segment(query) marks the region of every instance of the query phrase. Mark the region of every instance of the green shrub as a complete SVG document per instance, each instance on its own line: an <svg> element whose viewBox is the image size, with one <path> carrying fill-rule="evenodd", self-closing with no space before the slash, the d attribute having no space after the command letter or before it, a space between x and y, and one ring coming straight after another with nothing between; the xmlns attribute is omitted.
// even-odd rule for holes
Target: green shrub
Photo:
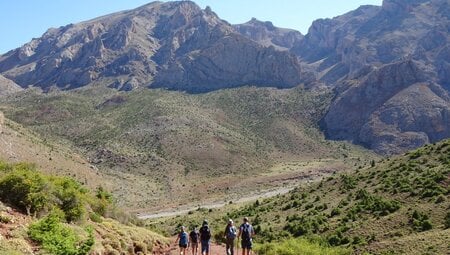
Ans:
<svg viewBox="0 0 450 255"><path fill-rule="evenodd" d="M347 191L355 188L357 183L355 178L351 176L347 175L342 175L341 177L342 185L342 189Z"/></svg>
<svg viewBox="0 0 450 255"><path fill-rule="evenodd" d="M330 214L330 217L333 217L341 214L341 210L338 208L333 208Z"/></svg>
<svg viewBox="0 0 450 255"><path fill-rule="evenodd" d="M400 208L399 202L392 200L387 200L377 196L371 194L365 190L361 189L357 191L356 196L357 201L355 211L359 212L363 209L372 213L383 216L396 211Z"/></svg>
<svg viewBox="0 0 450 255"><path fill-rule="evenodd" d="M416 231L426 231L432 229L432 224L428 216L424 213L418 212L420 211L415 210L412 215L412 217L410 221L413 227Z"/></svg>
<svg viewBox="0 0 450 255"><path fill-rule="evenodd" d="M29 227L28 234L31 239L41 244L43 248L51 254L60 255L83 255L89 252L94 243L94 238L91 230L87 229L88 238L84 241L80 241L80 239L73 230L61 223L61 220L64 214L59 210L55 210L47 216L40 220L34 223Z"/></svg>
<svg viewBox="0 0 450 255"><path fill-rule="evenodd" d="M63 210L65 214L66 220L70 222L80 219L84 214L86 210L86 200L85 196L87 192L79 183L71 179L67 178L57 178L53 181L56 187L55 191L55 195L58 199L57 205Z"/></svg>
<svg viewBox="0 0 450 255"><path fill-rule="evenodd" d="M11 167L5 175L0 178L0 199L8 203L29 214L33 213L38 214L47 212L52 208L57 207L63 211L65 219L70 222L81 219L85 214L88 208L88 205L101 215L105 215L112 202L111 195L102 189L97 190L97 194L95 196L91 194L78 182L68 177L60 177L48 176L40 173L29 165L23 164L19 164Z"/></svg>
<svg viewBox="0 0 450 255"><path fill-rule="evenodd" d="M89 213L89 218L94 222L99 223L103 222L103 220L101 216L94 212L90 212L92 213Z"/></svg>
<svg viewBox="0 0 450 255"><path fill-rule="evenodd" d="M282 242L261 244L255 247L257 254L262 255L296 255L300 254L317 255L321 255L325 254L330 255L342 255L351 254L351 251L349 249L334 247L329 247L318 242L315 242L304 239L295 239L291 238L286 240Z"/></svg>
<svg viewBox="0 0 450 255"><path fill-rule="evenodd" d="M6 224L11 223L12 219L8 216L1 214L0 215L0 223L2 223Z"/></svg>
<svg viewBox="0 0 450 255"><path fill-rule="evenodd" d="M444 220L444 224L446 229L450 228L450 212L448 212L445 217Z"/></svg>
<svg viewBox="0 0 450 255"><path fill-rule="evenodd" d="M0 198L4 201L13 205L25 211L29 214L39 212L46 209L54 198L51 195L53 187L42 175L34 171L21 169L8 174L0 180Z"/></svg>

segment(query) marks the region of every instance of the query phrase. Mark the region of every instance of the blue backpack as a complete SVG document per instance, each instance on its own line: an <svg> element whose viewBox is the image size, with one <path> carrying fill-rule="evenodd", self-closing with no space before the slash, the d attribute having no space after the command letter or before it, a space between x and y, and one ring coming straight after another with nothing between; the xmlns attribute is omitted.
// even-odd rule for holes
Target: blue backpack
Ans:
<svg viewBox="0 0 450 255"><path fill-rule="evenodd" d="M227 238L232 239L236 238L237 234L237 231L235 227L234 226L230 226L227 228L227 232L226 234Z"/></svg>
<svg viewBox="0 0 450 255"><path fill-rule="evenodd" d="M187 245L188 243L188 236L187 232L181 232L179 236L180 237L179 244L182 245Z"/></svg>
<svg viewBox="0 0 450 255"><path fill-rule="evenodd" d="M249 224L244 224L241 226L242 236L242 240L248 241L251 240L252 228L253 227Z"/></svg>

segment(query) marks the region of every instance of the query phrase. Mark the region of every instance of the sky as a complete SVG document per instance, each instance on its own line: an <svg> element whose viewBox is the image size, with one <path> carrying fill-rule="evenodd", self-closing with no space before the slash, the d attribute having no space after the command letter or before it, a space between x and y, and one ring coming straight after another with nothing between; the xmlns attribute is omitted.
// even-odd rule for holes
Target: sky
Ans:
<svg viewBox="0 0 450 255"><path fill-rule="evenodd" d="M0 54L21 46L34 38L40 37L48 28L57 27L90 19L118 11L136 8L150 2L149 0L0 0L0 9L2 13L0 17ZM204 9L207 5L222 18L233 24L244 23L254 17L263 21L272 21L275 26L297 29L305 35L311 23L318 18L331 18L355 9L361 5L381 5L382 0L193 0Z"/></svg>

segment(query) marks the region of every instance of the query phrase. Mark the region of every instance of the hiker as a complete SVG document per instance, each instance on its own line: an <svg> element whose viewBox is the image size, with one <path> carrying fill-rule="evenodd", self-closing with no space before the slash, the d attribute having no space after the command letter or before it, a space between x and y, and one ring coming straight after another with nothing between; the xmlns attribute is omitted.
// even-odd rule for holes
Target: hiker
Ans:
<svg viewBox="0 0 450 255"><path fill-rule="evenodd" d="M182 225L181 230L175 242L178 242L180 250L180 255L187 255L186 251L189 245L188 234L185 230L185 227L183 226Z"/></svg>
<svg viewBox="0 0 450 255"><path fill-rule="evenodd" d="M204 255L209 255L210 246L211 232L210 227L209 229L208 221L206 220L204 220L199 232L200 233L201 249L201 254Z"/></svg>
<svg viewBox="0 0 450 255"><path fill-rule="evenodd" d="M195 226L192 231L191 231L189 235L190 239L190 244L192 251L192 255L198 255L198 251L199 235L200 235Z"/></svg>
<svg viewBox="0 0 450 255"><path fill-rule="evenodd" d="M238 238L241 238L242 255L250 255L250 253L252 249L252 238L255 234L254 230L247 217L245 217L242 224L239 229Z"/></svg>
<svg viewBox="0 0 450 255"><path fill-rule="evenodd" d="M229 220L224 232L224 237L226 240L226 254L229 255L234 255L234 249L235 239L237 235L237 231L232 219L229 219Z"/></svg>

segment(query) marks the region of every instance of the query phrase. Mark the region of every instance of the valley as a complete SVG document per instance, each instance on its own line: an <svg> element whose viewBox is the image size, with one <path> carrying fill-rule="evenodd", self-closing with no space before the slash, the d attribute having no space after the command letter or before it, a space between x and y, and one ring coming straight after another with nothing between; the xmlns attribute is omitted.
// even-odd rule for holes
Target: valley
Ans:
<svg viewBox="0 0 450 255"><path fill-rule="evenodd" d="M309 180L347 169L355 164L366 165L379 156L362 148L346 143L326 141L321 134L316 123L325 110L330 96L328 91L312 92L300 89L281 90L250 87L196 95L158 90L145 90L133 92L118 92L112 89L95 87L68 92L42 93L32 90L2 100L1 110L10 118L21 123L41 136L43 140L59 143L84 157L87 164L112 180L112 191L117 197L118 203L132 210L149 209L156 211L167 208L204 201L226 200L239 194L245 196L259 190L264 190L295 182Z"/></svg>
<svg viewBox="0 0 450 255"><path fill-rule="evenodd" d="M119 254L176 254L175 237L181 226L192 228L207 218L213 231L213 255L223 249L223 228L229 218L238 223L248 216L256 231L254 252L261 255L333 254L337 255L450 254L450 2L446 0L383 0L380 6L365 5L335 17L315 20L306 34L254 18L242 24L230 24L208 6L204 8L192 1L159 1L80 22L49 29L41 36L0 55L0 254L112 255Z"/></svg>

